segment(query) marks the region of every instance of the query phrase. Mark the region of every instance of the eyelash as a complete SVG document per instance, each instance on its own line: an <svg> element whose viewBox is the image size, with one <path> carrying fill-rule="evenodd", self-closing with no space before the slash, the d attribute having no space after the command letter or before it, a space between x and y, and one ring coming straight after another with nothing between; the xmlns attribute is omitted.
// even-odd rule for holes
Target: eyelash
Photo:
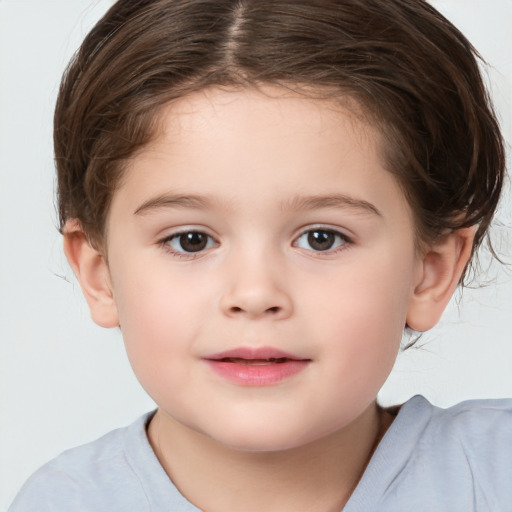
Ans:
<svg viewBox="0 0 512 512"><path fill-rule="evenodd" d="M210 242L213 241L218 245L211 236L203 231L196 229L189 229L174 233L166 237L158 242L165 250L173 256L178 258L191 260L202 256L205 249L211 248ZM173 248L170 243L186 235L201 235L207 237L207 246L198 251L180 251Z"/></svg>
<svg viewBox="0 0 512 512"><path fill-rule="evenodd" d="M203 231L192 229L177 232L164 238L158 242L168 253L178 258L192 260L202 256L205 250L209 249L218 244L212 237ZM340 231L330 228L319 226L310 228L302 232L293 242L293 247L299 247L298 243L300 239L306 236L311 237L315 233L321 233L329 237L334 237L333 243L339 243L334 249L330 248L323 250L308 249L302 248L308 251L318 254L325 255L332 255L347 249L353 243L352 239ZM175 250L170 243L186 235L198 235L207 237L206 245L197 251ZM311 247L311 240L308 241Z"/></svg>

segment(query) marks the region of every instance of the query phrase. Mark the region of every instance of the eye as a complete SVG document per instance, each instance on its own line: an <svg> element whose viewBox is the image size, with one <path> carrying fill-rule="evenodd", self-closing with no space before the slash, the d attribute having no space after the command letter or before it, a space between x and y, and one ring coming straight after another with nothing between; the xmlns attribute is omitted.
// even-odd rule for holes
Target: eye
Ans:
<svg viewBox="0 0 512 512"><path fill-rule="evenodd" d="M294 245L300 248L321 252L329 251L340 247L350 242L349 241L348 237L339 232L334 230L317 228L318 229L312 229L305 232L300 236L299 236Z"/></svg>
<svg viewBox="0 0 512 512"><path fill-rule="evenodd" d="M166 238L163 243L171 248L172 251L176 253L196 253L215 246L216 244L212 237L200 231L187 231L185 232L177 233Z"/></svg>

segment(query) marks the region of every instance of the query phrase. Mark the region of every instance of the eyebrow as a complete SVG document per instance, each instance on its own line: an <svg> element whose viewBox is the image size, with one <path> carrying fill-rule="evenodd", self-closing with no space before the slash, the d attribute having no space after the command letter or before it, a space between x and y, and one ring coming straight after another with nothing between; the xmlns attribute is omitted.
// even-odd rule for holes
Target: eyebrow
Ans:
<svg viewBox="0 0 512 512"><path fill-rule="evenodd" d="M383 218L383 216L376 206L365 200L356 198L343 194L328 195L296 196L284 202L281 206L282 211L297 211L312 210L326 208L339 208L359 211L363 213L369 213ZM146 201L134 211L134 215L142 215L158 209L167 208L179 208L206 209L211 208L213 201L206 196L198 195L170 194L163 194Z"/></svg>
<svg viewBox="0 0 512 512"><path fill-rule="evenodd" d="M326 208L338 208L354 210L358 210L364 213L369 213L380 217L384 217L377 207L368 201L356 198L343 194L333 194L330 195L295 196L283 205L283 210L312 210Z"/></svg>
<svg viewBox="0 0 512 512"><path fill-rule="evenodd" d="M162 195L152 198L146 201L134 211L134 215L139 215L147 213L152 210L167 208L185 208L206 209L210 207L211 202L207 197L199 195L162 194Z"/></svg>

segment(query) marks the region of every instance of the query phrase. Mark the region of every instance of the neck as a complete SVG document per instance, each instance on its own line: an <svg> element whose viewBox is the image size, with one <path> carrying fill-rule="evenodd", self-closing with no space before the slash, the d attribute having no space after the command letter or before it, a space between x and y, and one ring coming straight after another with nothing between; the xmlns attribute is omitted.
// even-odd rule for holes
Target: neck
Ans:
<svg viewBox="0 0 512 512"><path fill-rule="evenodd" d="M148 428L149 440L161 464L176 486L187 499L202 510L229 512L243 510L247 512L264 510L268 512L306 511L339 512L348 500L362 475L378 443L391 421L389 416L372 403L357 419L342 429L306 445L280 452L249 452L236 450L222 445L207 437L177 422L161 411L157 411Z"/></svg>

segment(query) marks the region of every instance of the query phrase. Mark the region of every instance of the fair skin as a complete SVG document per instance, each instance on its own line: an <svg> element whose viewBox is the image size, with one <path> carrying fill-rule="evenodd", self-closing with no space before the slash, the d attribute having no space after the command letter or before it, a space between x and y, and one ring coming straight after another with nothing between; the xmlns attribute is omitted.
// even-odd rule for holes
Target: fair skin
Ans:
<svg viewBox="0 0 512 512"><path fill-rule="evenodd" d="M130 361L138 379L159 406L147 434L161 464L183 494L204 511L339 511L347 501L391 418L376 407L375 397L394 364L405 324L422 331L434 327L454 290L471 252L472 229L449 234L419 253L415 246L413 214L393 176L384 169L378 132L348 110L322 100L308 99L269 85L264 91L211 89L183 98L161 111L159 132L154 141L133 157L115 193L108 216L104 248L96 249L88 243L77 221L68 221L65 234L65 252L82 286L94 320L104 327L120 326Z"/></svg>

